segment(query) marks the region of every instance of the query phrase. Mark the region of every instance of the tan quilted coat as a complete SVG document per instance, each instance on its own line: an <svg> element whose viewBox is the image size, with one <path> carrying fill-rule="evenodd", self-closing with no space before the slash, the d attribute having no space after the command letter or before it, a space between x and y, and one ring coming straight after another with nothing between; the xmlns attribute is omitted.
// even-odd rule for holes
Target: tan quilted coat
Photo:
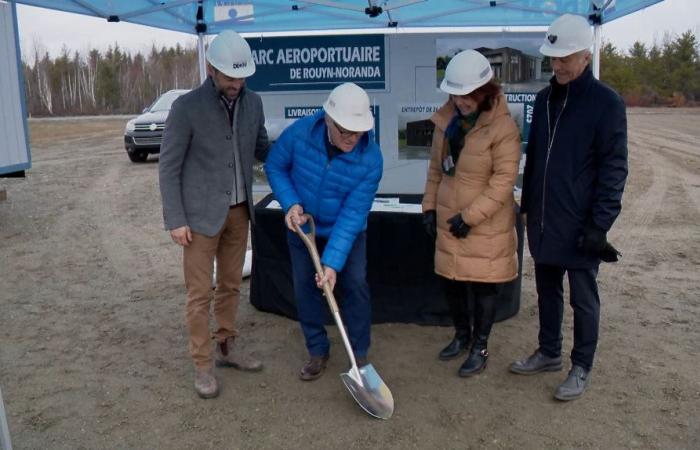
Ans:
<svg viewBox="0 0 700 450"><path fill-rule="evenodd" d="M482 112L473 129L465 136L465 145L459 157L454 176L446 176L441 169L442 161L449 151L444 132L455 112L452 102L448 101L430 118L435 125L430 162L422 207L423 211L436 210L438 235L436 240L435 269L437 274L450 279L466 281L491 282L506 282L516 278L518 269L513 188L517 178L520 156L520 133L508 110L505 97L501 94L490 111ZM449 231L447 220L459 212L471 229L466 239L456 239Z"/></svg>

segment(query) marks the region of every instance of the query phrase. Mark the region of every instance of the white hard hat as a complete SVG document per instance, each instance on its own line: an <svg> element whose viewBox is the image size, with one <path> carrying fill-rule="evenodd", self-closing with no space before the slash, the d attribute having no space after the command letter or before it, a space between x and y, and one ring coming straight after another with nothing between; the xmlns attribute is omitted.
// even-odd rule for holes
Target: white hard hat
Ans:
<svg viewBox="0 0 700 450"><path fill-rule="evenodd" d="M464 50L453 57L448 64L445 71L444 78L440 85L440 89L448 94L461 95L465 95L488 83L493 78L493 72L489 62L482 54L474 50Z"/></svg>
<svg viewBox="0 0 700 450"><path fill-rule="evenodd" d="M593 44L593 36L590 25L584 17L568 14L564 14L552 22L548 30L540 50L543 55L553 57L565 57L586 49L590 49Z"/></svg>
<svg viewBox="0 0 700 450"><path fill-rule="evenodd" d="M343 83L332 90L323 106L325 113L340 126L350 131L361 132L367 131L373 128L374 124L374 118L370 110L370 102L367 93L360 87L353 83Z"/></svg>
<svg viewBox="0 0 700 450"><path fill-rule="evenodd" d="M207 61L215 68L227 76L234 78L245 78L254 74L255 70L255 64L253 60L249 44L237 33L231 30L225 30L216 36L209 45L206 54Z"/></svg>

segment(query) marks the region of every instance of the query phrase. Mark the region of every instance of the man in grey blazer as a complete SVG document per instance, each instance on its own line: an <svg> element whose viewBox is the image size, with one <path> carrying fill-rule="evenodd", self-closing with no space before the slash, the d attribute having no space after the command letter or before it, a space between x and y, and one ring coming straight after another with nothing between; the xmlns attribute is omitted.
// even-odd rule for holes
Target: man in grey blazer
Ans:
<svg viewBox="0 0 700 450"><path fill-rule="evenodd" d="M194 387L201 398L217 397L219 391L218 382L213 373L213 365L252 371L261 370L262 364L243 351L235 340L237 333L235 325L244 260L247 244L249 220L253 220L252 183L253 158L264 161L269 147L261 99L257 94L245 88L245 79L256 71L248 43L235 32L227 30L218 35L210 44L206 54L208 78L202 85L176 100L166 122L159 164L159 176L165 226L174 242L183 247L183 263L186 288L186 319L189 336L189 349L195 366ZM211 284L214 257L217 261L216 288L213 295L215 332L210 336L209 315L211 300ZM212 358L211 340L216 343Z"/></svg>

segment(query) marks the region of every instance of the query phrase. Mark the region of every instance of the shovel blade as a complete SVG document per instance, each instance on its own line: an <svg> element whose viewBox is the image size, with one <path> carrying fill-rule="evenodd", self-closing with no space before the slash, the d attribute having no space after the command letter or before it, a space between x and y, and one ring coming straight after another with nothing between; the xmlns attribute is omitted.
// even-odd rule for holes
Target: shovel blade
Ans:
<svg viewBox="0 0 700 450"><path fill-rule="evenodd" d="M354 371L352 367L347 373L340 374L342 380L357 403L369 414L377 418L384 419L388 419L392 416L394 408L394 400L391 392L374 368L372 364L368 364Z"/></svg>

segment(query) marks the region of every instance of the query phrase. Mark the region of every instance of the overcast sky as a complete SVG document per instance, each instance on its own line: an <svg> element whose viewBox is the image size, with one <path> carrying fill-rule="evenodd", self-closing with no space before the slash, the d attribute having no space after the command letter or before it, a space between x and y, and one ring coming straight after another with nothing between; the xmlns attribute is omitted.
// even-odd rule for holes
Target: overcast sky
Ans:
<svg viewBox="0 0 700 450"><path fill-rule="evenodd" d="M28 55L32 53L35 43L49 51L52 56L58 55L64 45L71 51L82 51L88 48L96 48L103 50L117 42L119 46L134 52L138 51L147 52L152 44L170 46L179 42L182 46L196 45L196 38L191 35L124 23L108 23L104 20L81 15L64 13L22 5L18 5L19 32L23 54ZM667 0L607 24L603 28L603 38L611 42L620 49L626 50L637 40L650 44L662 41L665 34L669 33L677 35L688 30L694 31L696 36L700 35L700 0Z"/></svg>

